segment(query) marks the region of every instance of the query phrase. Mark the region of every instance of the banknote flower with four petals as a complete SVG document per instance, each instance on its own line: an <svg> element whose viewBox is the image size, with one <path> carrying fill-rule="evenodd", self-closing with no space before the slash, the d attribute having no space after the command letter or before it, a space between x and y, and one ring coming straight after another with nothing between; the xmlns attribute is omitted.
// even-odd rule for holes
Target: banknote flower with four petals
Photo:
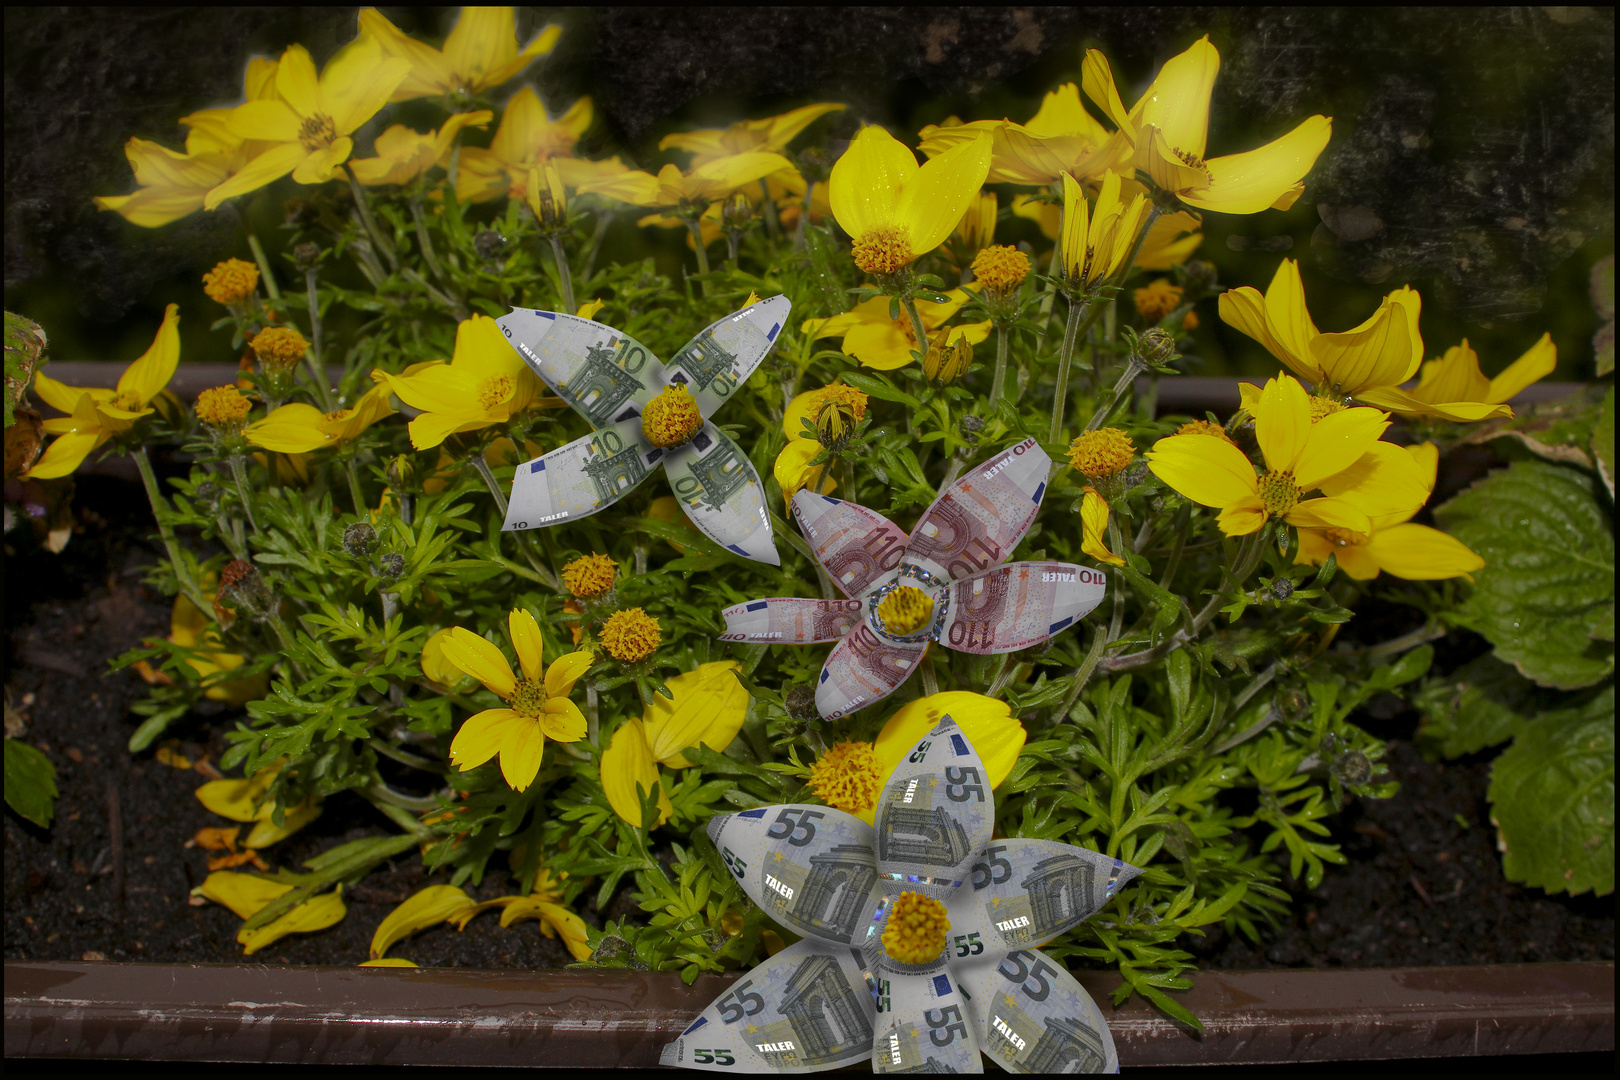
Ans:
<svg viewBox="0 0 1620 1080"><path fill-rule="evenodd" d="M1044 561L999 565L1028 531L1045 492L1052 460L1029 438L978 466L951 486L925 511L910 535L871 509L801 489L793 499L793 512L826 574L848 599L767 598L726 608L723 640L783 644L838 641L823 667L816 690L816 709L824 719L835 719L876 702L899 688L918 667L931 640L961 652L985 655L1010 652L1041 643L1093 610L1105 594L1105 577L1097 571L1067 563Z"/></svg>
<svg viewBox="0 0 1620 1080"><path fill-rule="evenodd" d="M661 465L686 515L701 532L733 554L779 566L764 498L764 487L745 451L710 419L755 370L777 340L791 306L784 295L745 306L701 330L666 363L622 331L591 320L556 312L520 308L496 321L511 347L545 384L592 425L595 431L518 467L504 527L507 531L555 525L589 516L619 501Z"/></svg>
<svg viewBox="0 0 1620 1080"><path fill-rule="evenodd" d="M804 939L755 967L699 1015L661 1055L663 1065L751 1072L825 1070L872 1058L874 1071L981 1072L981 1051L1011 1072L1114 1072L1119 1064L1105 1018L1075 978L1036 948L1101 910L1140 870L1111 856L1051 840L993 839L994 797L986 761L948 713L917 739L885 779L872 825L840 810L809 804L772 805L712 818L708 830L723 861L753 902Z"/></svg>

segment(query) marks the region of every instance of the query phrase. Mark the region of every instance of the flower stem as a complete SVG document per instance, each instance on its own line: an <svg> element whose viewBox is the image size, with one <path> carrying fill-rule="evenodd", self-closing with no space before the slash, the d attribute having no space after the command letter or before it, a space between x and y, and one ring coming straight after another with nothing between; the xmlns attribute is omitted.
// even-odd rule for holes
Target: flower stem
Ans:
<svg viewBox="0 0 1620 1080"><path fill-rule="evenodd" d="M436 810L440 808L438 800L430 796L426 797L411 796L395 791L379 780L374 782L363 790L363 794L381 810L385 806L421 812ZM424 826L412 819L414 825L413 832L427 832Z"/></svg>
<svg viewBox="0 0 1620 1080"><path fill-rule="evenodd" d="M1122 264L1114 283L1121 286L1128 278L1148 234L1155 223L1165 212L1164 208L1155 202L1151 207L1142 227L1135 239L1128 258Z"/></svg>
<svg viewBox="0 0 1620 1080"><path fill-rule="evenodd" d="M570 268L564 246L560 235L554 232L549 238L552 251L558 272L561 295L566 313L572 314L578 310Z"/></svg>
<svg viewBox="0 0 1620 1080"><path fill-rule="evenodd" d="M587 280L592 276L595 261L606 233L615 216L612 212L603 211L598 213L597 220L592 236L585 249L583 261L583 278Z"/></svg>
<svg viewBox="0 0 1620 1080"><path fill-rule="evenodd" d="M173 568L180 590L198 609L206 614L211 606L204 599L183 558L171 525L168 520L169 508L159 489L146 449L138 446L132 453L155 516L161 537Z"/></svg>
<svg viewBox="0 0 1620 1080"><path fill-rule="evenodd" d="M557 593L562 591L561 584L555 575L543 565L524 532L518 532L516 539L518 547L541 581ZM471 459L472 463L481 476L494 499L504 522L508 509L508 502L481 451L475 451Z"/></svg>
<svg viewBox="0 0 1620 1080"><path fill-rule="evenodd" d="M437 257L424 221L419 200L413 198L409 205L423 257L437 280L448 289L450 284Z"/></svg>
<svg viewBox="0 0 1620 1080"><path fill-rule="evenodd" d="M918 312L908 286L901 294L899 298L904 309L910 318L913 333L916 339L919 359L926 355L929 347L926 328Z"/></svg>
<svg viewBox="0 0 1620 1080"><path fill-rule="evenodd" d="M699 274L704 275L709 274L710 270L706 248L698 218L688 215L685 220L693 242ZM710 293L710 283L706 278L700 283L704 297L708 297Z"/></svg>
<svg viewBox="0 0 1620 1080"><path fill-rule="evenodd" d="M1088 432L1096 430L1105 424L1118 406L1126 393L1134 385L1135 379L1147 368L1141 364L1137 353L1133 351L1130 356L1125 370L1116 383L1108 400L1096 410L1084 430Z"/></svg>
<svg viewBox="0 0 1620 1080"><path fill-rule="evenodd" d="M378 228L370 210L368 199L351 166L346 161L342 167L350 183L359 217L373 244L387 261L391 270L397 271L399 267L398 257L392 246L384 237Z"/></svg>
<svg viewBox="0 0 1620 1080"><path fill-rule="evenodd" d="M241 454L232 454L229 459L231 470L244 511L254 535L258 535L260 531L253 513L249 497L249 486L247 482L245 464Z"/></svg>
<svg viewBox="0 0 1620 1080"><path fill-rule="evenodd" d="M312 267L305 272L306 301L311 327L311 345L305 354L305 360L309 365L317 399L326 413L334 410L334 404L322 360L322 328L317 286L318 278L316 270Z"/></svg>
<svg viewBox="0 0 1620 1080"><path fill-rule="evenodd" d="M989 409L993 415L997 404L1005 395L1006 368L1010 350L1010 333L1006 326L998 323L996 327L997 335L997 350L989 404Z"/></svg>
<svg viewBox="0 0 1620 1080"><path fill-rule="evenodd" d="M1076 302L1071 300L1062 344L1060 350L1059 363L1051 421L1048 432L1048 443L1056 443L1061 439L1071 367L1076 340L1078 338L1081 319L1094 305L1090 298Z"/></svg>
<svg viewBox="0 0 1620 1080"><path fill-rule="evenodd" d="M768 181L761 178L759 185L761 190L762 208L768 237L773 240L777 239L780 234L780 227L775 204L770 195Z"/></svg>
<svg viewBox="0 0 1620 1080"><path fill-rule="evenodd" d="M374 737L365 739L366 745L376 752L397 762L419 770L444 775L447 770L444 764L426 759L395 747L385 740Z"/></svg>
<svg viewBox="0 0 1620 1080"><path fill-rule="evenodd" d="M368 508L363 493L354 460L352 456L347 456L344 461L344 465L356 516L358 518L362 518L366 515Z"/></svg>
<svg viewBox="0 0 1620 1080"><path fill-rule="evenodd" d="M250 231L246 234L248 242L259 268L269 298L273 300L280 300L280 292L268 259L256 235Z"/></svg>
<svg viewBox="0 0 1620 1080"><path fill-rule="evenodd" d="M1055 717L1059 723L1066 718L1094 672L1101 658L1107 637L1100 627L1093 628L1091 645L1082 663L1075 671L1073 681Z"/></svg>

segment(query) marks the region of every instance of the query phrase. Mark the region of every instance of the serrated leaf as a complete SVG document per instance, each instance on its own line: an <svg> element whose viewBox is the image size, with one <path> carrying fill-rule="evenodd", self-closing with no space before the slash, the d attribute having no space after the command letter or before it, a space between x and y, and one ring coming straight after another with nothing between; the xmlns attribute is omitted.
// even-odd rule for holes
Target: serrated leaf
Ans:
<svg viewBox="0 0 1620 1080"><path fill-rule="evenodd" d="M1507 878L1553 892L1609 894L1614 887L1614 693L1612 683L1581 706L1545 714L1525 726L1513 745L1494 763L1489 791Z"/></svg>
<svg viewBox="0 0 1620 1080"><path fill-rule="evenodd" d="M56 770L45 754L33 746L19 740L7 738L4 742L4 795L6 803L23 818L45 829L50 826L54 813L54 802L58 794L55 782Z"/></svg>
<svg viewBox="0 0 1620 1080"><path fill-rule="evenodd" d="M1542 685L1571 690L1590 685L1613 672L1614 645L1589 636L1614 598L1614 551L1612 518L1600 503L1593 478L1578 470L1539 461L1522 461L1484 479L1434 512L1438 523L1486 560L1458 620L1491 640L1499 656Z"/></svg>
<svg viewBox="0 0 1620 1080"><path fill-rule="evenodd" d="M1435 748L1443 757L1454 758L1509 741L1534 714L1534 686L1509 665L1490 654L1472 660L1447 678L1424 687L1412 700L1422 716L1418 737L1421 742Z"/></svg>

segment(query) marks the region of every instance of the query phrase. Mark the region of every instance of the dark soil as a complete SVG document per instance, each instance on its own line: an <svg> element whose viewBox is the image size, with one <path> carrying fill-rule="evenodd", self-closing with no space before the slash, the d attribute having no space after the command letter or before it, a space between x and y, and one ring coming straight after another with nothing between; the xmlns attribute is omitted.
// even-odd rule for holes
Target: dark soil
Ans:
<svg viewBox="0 0 1620 1080"><path fill-rule="evenodd" d="M44 750L58 769L57 819L47 832L7 811L5 827L5 954L6 958L240 962L236 916L218 905L189 906L188 891L206 877L208 852L183 846L201 827L222 824L191 796L205 776L159 763L149 751L132 760L124 746L136 723L128 709L145 688L133 671L106 674L106 660L167 629L169 604L141 583L142 571L160 555L145 539L150 515L136 485L95 476L81 478L75 504L85 527L60 557L35 549L22 529L9 535L5 570L7 726L20 717L27 740ZM1321 887L1298 894L1292 923L1263 931L1259 945L1214 931L1189 943L1203 968L1412 966L1615 958L1614 898L1556 897L1512 885L1503 878L1484 796L1489 773L1488 755L1449 763L1427 763L1410 742L1415 716L1392 711L1368 721L1392 743L1388 763L1403 789L1394 800L1353 803L1334 823L1350 865L1329 868ZM372 933L389 910L431 880L415 856L402 857L345 893L350 914L329 931L285 937L253 958L280 965L353 964L366 958ZM556 966L570 961L560 942L544 939L533 921L502 929L494 912L478 916L462 934L445 925L418 935L391 950L426 966L513 968ZM271 851L280 865L293 866L340 841L393 829L362 800L338 797L315 825ZM217 762L230 717L220 712L170 728L186 758ZM483 898L514 892L513 881L493 870L473 895ZM602 916L586 903L580 915L598 925ZM619 918L623 899L607 915Z"/></svg>

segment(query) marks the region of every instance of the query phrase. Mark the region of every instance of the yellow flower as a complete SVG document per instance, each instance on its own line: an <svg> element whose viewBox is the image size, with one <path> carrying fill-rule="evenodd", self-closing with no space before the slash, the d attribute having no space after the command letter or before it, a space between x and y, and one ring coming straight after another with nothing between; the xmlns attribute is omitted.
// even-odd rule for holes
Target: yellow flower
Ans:
<svg viewBox="0 0 1620 1080"><path fill-rule="evenodd" d="M378 378L405 403L423 411L410 422L408 430L413 447L421 451L440 445L448 435L503 423L529 407L540 391L539 379L506 340L499 326L489 317L477 313L459 324L452 361L415 365L400 376L374 370L373 379Z"/></svg>
<svg viewBox="0 0 1620 1080"><path fill-rule="evenodd" d="M604 623L600 636L604 649L616 659L628 663L642 660L651 655L661 642L661 627L656 619L646 614L641 607L616 611Z"/></svg>
<svg viewBox="0 0 1620 1080"><path fill-rule="evenodd" d="M563 568L563 581L571 595L577 598L595 597L604 593L613 586L617 575L617 564L607 555L591 554L569 562Z"/></svg>
<svg viewBox="0 0 1620 1080"><path fill-rule="evenodd" d="M1031 263L1028 256L1017 248L1005 245L983 247L973 260L972 271L976 282L987 292L1001 296L1010 296L1020 288L1030 273Z"/></svg>
<svg viewBox="0 0 1620 1080"><path fill-rule="evenodd" d="M1207 420L1194 420L1183 424L1176 430L1175 435L1206 435L1215 437L1235 445L1227 434L1224 427L1219 423Z"/></svg>
<svg viewBox="0 0 1620 1080"><path fill-rule="evenodd" d="M1175 310L1181 302L1184 292L1182 288L1173 284L1169 280L1161 278L1155 280L1145 287L1133 290L1134 304L1139 315L1150 323L1157 323Z"/></svg>
<svg viewBox="0 0 1620 1080"><path fill-rule="evenodd" d="M458 731L450 747L450 760L462 771L471 770L499 754L502 776L514 790L521 792L531 784L538 773L546 739L574 743L586 735L586 718L568 696L575 682L588 670L593 660L589 652L570 652L543 666L541 632L532 614L520 608L509 612L508 632L519 661L521 678L515 677L506 659L497 646L459 626L440 645L445 660L474 678L508 704L506 708L486 710L469 718Z"/></svg>
<svg viewBox="0 0 1620 1080"><path fill-rule="evenodd" d="M569 156L594 119L594 109L590 98L580 98L559 119L550 120L535 90L525 86L508 102L489 148L464 147L460 152L455 189L459 198L480 203L504 195L519 199L526 198L530 170L554 158L565 182L575 187L585 178L595 177L600 170L626 171L616 158L604 163L583 162Z"/></svg>
<svg viewBox="0 0 1620 1080"><path fill-rule="evenodd" d="M830 406L838 415L842 426L852 426L864 419L869 401L868 395L854 387L843 383L834 383L797 395L788 405L783 416L783 428L791 446L796 440L807 437L803 424L807 420L817 428L824 428L828 419L827 411ZM815 440L808 445L820 446Z"/></svg>
<svg viewBox="0 0 1620 1080"><path fill-rule="evenodd" d="M123 372L115 389L69 387L40 372L35 375L34 390L44 402L69 416L43 421L43 431L57 436L25 477L31 479L53 479L71 474L90 453L115 436L126 432L136 420L153 412L150 404L174 376L180 352L178 305L171 303L149 349Z"/></svg>
<svg viewBox="0 0 1620 1080"><path fill-rule="evenodd" d="M226 306L240 303L253 295L257 287L259 272L255 264L238 259L232 258L219 263L203 277L204 292L212 300Z"/></svg>
<svg viewBox="0 0 1620 1080"><path fill-rule="evenodd" d="M1027 185L1054 185L1065 175L1084 181L1096 178L1109 168L1117 168L1132 153L1128 137L1121 133L1112 135L1082 107L1077 87L1070 82L1047 94L1037 114L1023 125L1007 121L983 120L955 126L927 126L920 133L920 149L931 158L986 133L992 138L992 151L987 182Z"/></svg>
<svg viewBox="0 0 1620 1080"><path fill-rule="evenodd" d="M1557 362L1556 347L1547 333L1497 377L1489 379L1481 373L1477 356L1466 340L1448 350L1441 359L1425 362L1422 366L1418 384L1408 392L1392 387L1378 388L1361 396L1394 411L1412 415L1433 416L1456 421L1470 421L1514 415L1508 401L1526 387L1553 372Z"/></svg>
<svg viewBox="0 0 1620 1080"><path fill-rule="evenodd" d="M606 304L603 300L594 298L579 306L576 315L581 318L593 320Z"/></svg>
<svg viewBox="0 0 1620 1080"><path fill-rule="evenodd" d="M1370 531L1369 514L1415 510L1428 497L1408 459L1397 447L1377 441L1388 425L1387 414L1368 408L1347 408L1312 422L1310 399L1299 382L1286 375L1267 382L1255 409L1255 431L1268 470L1260 477L1243 453L1230 442L1206 434L1174 435L1158 441L1147 456L1151 470L1160 480L1192 501L1221 510L1217 524L1227 536L1241 536L1256 532L1272 518L1300 527L1342 528L1361 533ZM1310 492L1321 489L1323 497L1307 498Z"/></svg>
<svg viewBox="0 0 1620 1080"><path fill-rule="evenodd" d="M544 230L555 230L567 223L567 203L566 188L555 165L548 163L530 170L526 182L525 199L531 211Z"/></svg>
<svg viewBox="0 0 1620 1080"><path fill-rule="evenodd" d="M1300 529L1296 563L1322 565L1330 555L1337 555L1338 565L1354 580L1371 580L1382 571L1407 580L1433 580L1468 576L1485 565L1485 561L1452 536L1438 530L1408 522L1416 512L1417 506L1409 511L1369 516L1370 532L1360 533L1342 529ZM1416 466L1427 492L1431 492L1436 478L1438 451L1433 442L1404 448Z"/></svg>
<svg viewBox="0 0 1620 1080"><path fill-rule="evenodd" d="M444 645L452 637L455 627L439 629L429 637L422 647L420 663L424 676L432 682L447 689L453 689L471 677L449 661L444 652Z"/></svg>
<svg viewBox="0 0 1620 1080"><path fill-rule="evenodd" d="M297 454L339 445L353 439L378 420L395 413L390 401L391 389L385 385L375 385L351 407L323 413L311 405L296 402L283 405L262 419L248 426L245 433L248 443L280 453Z"/></svg>
<svg viewBox="0 0 1620 1080"><path fill-rule="evenodd" d="M391 101L403 101L426 96L451 95L472 96L505 83L538 58L552 52L562 28L549 24L520 50L517 45L513 7L464 7L441 51L407 36L375 9L365 8L359 14L359 33L374 37L388 54L408 63L407 73L392 91Z"/></svg>
<svg viewBox="0 0 1620 1080"><path fill-rule="evenodd" d="M1111 508L1106 500L1093 486L1084 486L1081 510L1082 526L1082 551L1099 562L1117 566L1125 565L1124 559L1110 551L1106 543L1107 531Z"/></svg>
<svg viewBox="0 0 1620 1080"><path fill-rule="evenodd" d="M194 407L198 419L214 431L222 433L240 431L252 407L251 401L244 397L234 384L226 386L202 390Z"/></svg>
<svg viewBox="0 0 1620 1080"><path fill-rule="evenodd" d="M686 172L672 164L666 164L657 175L632 170L616 175L578 184L579 192L599 194L633 205L689 209L704 208L769 175L793 168L791 162L780 154L765 152L749 152L711 160Z"/></svg>
<svg viewBox="0 0 1620 1080"><path fill-rule="evenodd" d="M902 891L894 903L881 937L885 953L894 960L907 965L921 965L931 963L941 956L951 926L945 906L940 901L913 891Z"/></svg>
<svg viewBox="0 0 1620 1080"><path fill-rule="evenodd" d="M1331 137L1331 119L1320 115L1309 117L1288 134L1256 150L1205 160L1210 98L1221 58L1207 36L1165 64L1156 79L1128 114L1123 105L1106 58L1098 50L1089 50L1084 62L1082 82L1085 92L1135 145L1132 167L1149 175L1156 186L1197 209L1236 214L1254 214L1270 208L1288 209L1303 191L1303 179Z"/></svg>
<svg viewBox="0 0 1620 1080"><path fill-rule="evenodd" d="M1129 437L1121 428L1105 427L1097 430L1085 432L1073 440L1069 449L1069 459L1072 467L1089 478L1098 479L1114 476L1129 466L1135 455L1134 445Z"/></svg>
<svg viewBox="0 0 1620 1080"><path fill-rule="evenodd" d="M364 35L338 51L318 77L312 60L302 45L292 45L282 55L274 78L278 99L249 101L233 109L226 123L229 131L242 139L261 141L270 145L225 182L209 191L203 205L212 210L226 199L251 192L291 173L295 183L318 184L329 180L354 149L350 135L381 108L409 70L407 62L386 57L376 40Z"/></svg>
<svg viewBox="0 0 1620 1080"><path fill-rule="evenodd" d="M640 791L658 791L661 824L673 810L657 771L659 764L680 770L693 764L682 754L688 747L703 746L720 754L729 746L739 730L748 711L749 695L733 673L741 666L736 661L716 661L670 679L666 685L674 699L655 693L639 719L631 718L619 727L601 758L601 780L610 805L623 820L638 827L642 824Z"/></svg>
<svg viewBox="0 0 1620 1080"><path fill-rule="evenodd" d="M1134 268L1147 271L1167 270L1186 261L1202 242L1198 219L1184 210L1160 216L1150 229L1137 256ZM1017 195L1011 202L1012 213L1016 216L1035 221L1048 239L1055 240L1061 235L1062 208L1050 201ZM1133 196L1136 191L1145 190L1134 180L1121 180L1122 196Z"/></svg>
<svg viewBox="0 0 1620 1080"><path fill-rule="evenodd" d="M1081 187L1073 178L1065 175L1063 179L1065 197L1061 244L1061 270L1074 290L1092 289L1106 281L1128 258L1148 209L1145 197L1138 193L1127 206L1121 199L1121 185L1117 174L1109 173L1104 179L1094 207L1089 208Z"/></svg>
<svg viewBox="0 0 1620 1080"><path fill-rule="evenodd" d="M889 317L890 297L879 296L863 302L847 313L829 318L806 320L801 327L802 332L814 338L842 337L842 351L865 366L881 370L895 370L913 361L911 354L917 347L911 322L903 311L898 321ZM919 299L915 305L930 339L969 300L969 294L960 288L945 294L950 298L944 304ZM973 345L985 341L994 325L987 321L951 327L947 346L964 339Z"/></svg>
<svg viewBox="0 0 1620 1080"><path fill-rule="evenodd" d="M1418 372L1424 349L1418 326L1422 299L1416 291L1404 286L1388 294L1375 313L1354 329L1341 333L1320 333L1308 312L1297 262L1284 259L1263 296L1254 288L1244 287L1223 292L1218 303L1221 319L1256 340L1312 386L1317 397L1339 403L1350 396L1381 408L1401 409L1410 400L1397 387Z"/></svg>
<svg viewBox="0 0 1620 1080"><path fill-rule="evenodd" d="M675 149L693 154L691 165L696 166L739 154L758 151L781 152L810 124L822 116L846 109L844 104L823 103L804 106L773 117L740 121L724 129L705 129L665 136L659 143L659 149Z"/></svg>
<svg viewBox="0 0 1620 1080"><path fill-rule="evenodd" d="M812 765L807 783L822 802L837 809L852 813L872 813L882 789L884 778L870 743L846 740L836 744Z"/></svg>
<svg viewBox="0 0 1620 1080"><path fill-rule="evenodd" d="M435 166L447 166L455 137L465 126L484 127L494 116L488 109L451 115L437 131L420 134L402 125L392 125L375 139L376 157L355 160L351 166L359 183L370 186L387 184L404 185L425 174Z"/></svg>
<svg viewBox="0 0 1620 1080"><path fill-rule="evenodd" d="M182 593L176 597L172 610L168 642L197 651L183 660L205 683L210 683L209 676L238 669L246 661L242 655L223 651L216 625ZM264 696L267 686L267 674L261 673L248 678L227 681L215 679L204 690L204 697L237 706ZM212 580L205 579L202 584L204 599L213 602L215 598Z"/></svg>
<svg viewBox="0 0 1620 1080"><path fill-rule="evenodd" d="M919 167L912 152L879 126L865 127L833 166L829 180L831 205L838 224L854 240L853 257L858 268L880 277L895 274L945 241L984 184L990 160L990 139L986 134L945 151Z"/></svg>
<svg viewBox="0 0 1620 1080"><path fill-rule="evenodd" d="M309 343L295 327L270 326L260 331L251 341L250 345L259 361L267 367L284 370L294 367L308 351Z"/></svg>
<svg viewBox="0 0 1620 1080"><path fill-rule="evenodd" d="M777 457L773 467L773 473L781 489L785 502L785 516L790 515L793 496L817 479L815 474L820 473L821 477L811 491L824 495L831 494L837 487L836 481L826 469L825 465L813 466L809 463L824 449L816 439L790 439Z"/></svg>

